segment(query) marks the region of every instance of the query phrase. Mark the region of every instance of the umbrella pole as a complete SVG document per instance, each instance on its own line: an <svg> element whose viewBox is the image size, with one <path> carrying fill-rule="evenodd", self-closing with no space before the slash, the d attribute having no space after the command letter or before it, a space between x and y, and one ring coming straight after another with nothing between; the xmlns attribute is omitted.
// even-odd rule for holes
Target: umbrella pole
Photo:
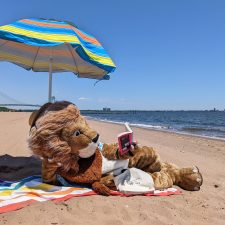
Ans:
<svg viewBox="0 0 225 225"><path fill-rule="evenodd" d="M50 59L49 70L49 89L48 92L49 90L48 95L48 102L52 102L52 59Z"/></svg>

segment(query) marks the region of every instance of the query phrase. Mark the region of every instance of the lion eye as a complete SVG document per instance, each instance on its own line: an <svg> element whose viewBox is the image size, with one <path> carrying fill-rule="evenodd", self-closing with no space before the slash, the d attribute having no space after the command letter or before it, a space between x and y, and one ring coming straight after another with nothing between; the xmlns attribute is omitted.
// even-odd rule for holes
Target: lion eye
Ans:
<svg viewBox="0 0 225 225"><path fill-rule="evenodd" d="M82 133L78 130L76 130L74 133L75 136L78 136Z"/></svg>

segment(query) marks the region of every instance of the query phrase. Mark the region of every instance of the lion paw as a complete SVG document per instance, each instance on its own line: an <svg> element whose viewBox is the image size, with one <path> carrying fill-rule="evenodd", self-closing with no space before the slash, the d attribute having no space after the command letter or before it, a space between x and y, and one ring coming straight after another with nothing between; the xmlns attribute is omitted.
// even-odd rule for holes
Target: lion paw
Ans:
<svg viewBox="0 0 225 225"><path fill-rule="evenodd" d="M110 189L103 184L99 182L96 182L92 184L92 187L94 191L98 194L106 196L110 196L111 194Z"/></svg>
<svg viewBox="0 0 225 225"><path fill-rule="evenodd" d="M194 166L190 168L184 168L180 170L180 180L177 185L186 190L191 191L196 191L200 190L200 188L203 182L203 179L201 173L199 171L198 167Z"/></svg>

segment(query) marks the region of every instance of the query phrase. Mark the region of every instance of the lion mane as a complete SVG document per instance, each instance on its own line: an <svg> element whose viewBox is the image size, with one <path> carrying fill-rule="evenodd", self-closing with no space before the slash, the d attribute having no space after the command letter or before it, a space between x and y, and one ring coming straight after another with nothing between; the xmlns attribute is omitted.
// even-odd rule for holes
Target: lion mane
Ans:
<svg viewBox="0 0 225 225"><path fill-rule="evenodd" d="M31 126L30 135L28 139L28 143L29 147L35 155L39 156L43 160L48 160L49 163L56 163L61 166L60 168L63 172L67 172L71 169L77 173L79 169L79 166L77 162L79 158L78 154L71 153L71 148L66 140L63 140L61 133L64 127L68 124L77 120L80 116L80 112L78 108L74 105L66 101L62 101L57 104L47 103L41 107L41 108L38 112L34 112L31 116L29 122Z"/></svg>

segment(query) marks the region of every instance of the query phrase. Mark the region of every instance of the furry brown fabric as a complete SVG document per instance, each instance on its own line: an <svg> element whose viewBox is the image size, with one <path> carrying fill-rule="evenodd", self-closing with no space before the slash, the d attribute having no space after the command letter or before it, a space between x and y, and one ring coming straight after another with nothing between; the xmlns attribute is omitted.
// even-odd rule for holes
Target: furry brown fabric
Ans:
<svg viewBox="0 0 225 225"><path fill-rule="evenodd" d="M73 172L71 175L71 173L69 173L73 171L63 172L59 174L63 176L63 177L72 182L77 183L87 184L91 184L97 181L101 181L100 180L102 176L101 170L102 166L102 157L99 151L97 149L96 152L92 157L85 159L79 159L78 163L79 165L79 172L74 176Z"/></svg>
<svg viewBox="0 0 225 225"><path fill-rule="evenodd" d="M72 169L78 172L79 169L77 163L73 163L79 160L78 154L71 152L71 148L67 141L61 137L61 133L65 127L73 122L75 122L80 115L79 109L69 103L69 105L65 102L60 103L56 105L49 104L42 107L37 115L32 122L33 127L31 127L30 136L28 140L29 146L36 156L37 155L45 159L47 158L57 163L62 165L62 170L66 172Z"/></svg>
<svg viewBox="0 0 225 225"><path fill-rule="evenodd" d="M42 106L39 111L33 113L30 118L29 122L31 126L29 141L29 146L32 151L42 159L42 177L44 182L49 183L56 183L56 173L70 181L81 184L91 184L93 189L98 193L105 195L110 195L110 189L115 189L112 175L107 175L102 177L102 154L108 160L129 159L129 167L135 167L149 173L153 178L156 189L162 189L170 187L175 184L187 190L199 190L203 181L202 176L197 167L184 168L180 169L174 164L161 162L160 157L154 149L146 146L142 147L135 145L131 154L121 156L118 152L118 144L104 144L103 150L101 155L95 146L99 136L96 131L90 128L77 107L70 102L62 101L64 102L48 103Z"/></svg>
<svg viewBox="0 0 225 225"><path fill-rule="evenodd" d="M80 150L84 149L89 146L89 144L94 142L98 138L98 134L88 126L85 119L81 116L77 107L71 103L63 101L65 102L49 103L42 106L38 111L33 113L30 118L29 123L31 126L30 136L28 140L29 146L35 155L38 155L42 160L42 177L44 182L56 184L56 173L73 182L87 184L93 184L93 188L96 188L97 193L102 186L102 194L109 193L109 189L103 185L98 183L101 178L101 166L102 161L100 152L94 149L95 153L92 157L85 159L81 159L79 156Z"/></svg>

